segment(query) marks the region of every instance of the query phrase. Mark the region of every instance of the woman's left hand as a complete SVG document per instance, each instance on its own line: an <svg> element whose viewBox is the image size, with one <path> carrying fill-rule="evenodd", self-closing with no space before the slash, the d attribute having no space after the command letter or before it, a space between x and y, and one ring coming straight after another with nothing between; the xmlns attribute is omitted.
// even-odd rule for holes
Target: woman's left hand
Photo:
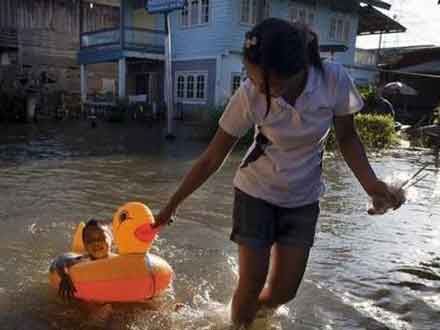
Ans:
<svg viewBox="0 0 440 330"><path fill-rule="evenodd" d="M401 188L395 187L388 185L383 181L377 180L373 187L369 192L369 194L372 199L373 207L368 210L368 214L384 214L387 210L391 208L394 210L398 209L405 201L405 191Z"/></svg>

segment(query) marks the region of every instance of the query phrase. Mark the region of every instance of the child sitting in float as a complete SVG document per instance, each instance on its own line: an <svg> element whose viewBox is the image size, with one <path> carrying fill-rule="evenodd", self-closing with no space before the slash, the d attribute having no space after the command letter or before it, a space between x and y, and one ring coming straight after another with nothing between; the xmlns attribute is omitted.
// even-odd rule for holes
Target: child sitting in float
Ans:
<svg viewBox="0 0 440 330"><path fill-rule="evenodd" d="M169 264L161 258L148 252L157 234L157 230L152 228L154 218L149 208L142 203L130 202L119 208L114 214L112 224L112 231L118 254L111 253L112 235L103 222L92 220L85 225L80 223L74 236L72 252L64 254L55 259L50 269L49 280L51 285L58 290L61 296L67 298L74 297L83 301L103 303L118 302L145 302L154 297L159 295L169 288L173 277L173 271Z"/></svg>
<svg viewBox="0 0 440 330"><path fill-rule="evenodd" d="M58 291L59 295L64 298L69 299L73 298L76 290L68 271L70 267L80 262L103 259L115 254L111 253L112 236L108 228L103 222L92 219L87 222L82 230L82 241L86 254L71 253L67 253L56 259L52 265L50 271L52 272L56 271L61 280L60 281Z"/></svg>
<svg viewBox="0 0 440 330"><path fill-rule="evenodd" d="M91 219L84 225L82 222L78 227L73 244L80 245L72 250L85 250L83 254L71 252L63 254L54 261L51 266L50 273L56 273L60 279L58 289L58 293L62 298L70 300L74 297L77 291L68 270L76 264L83 262L104 259L116 255L111 252L112 240L112 235L107 225L102 221ZM85 304L83 305L96 321L110 321L112 310L111 304Z"/></svg>

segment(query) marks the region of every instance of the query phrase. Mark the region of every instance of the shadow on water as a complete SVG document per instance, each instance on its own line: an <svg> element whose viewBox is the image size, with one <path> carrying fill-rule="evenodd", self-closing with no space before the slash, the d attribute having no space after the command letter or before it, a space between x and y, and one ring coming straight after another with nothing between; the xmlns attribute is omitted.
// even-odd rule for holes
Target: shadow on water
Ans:
<svg viewBox="0 0 440 330"><path fill-rule="evenodd" d="M77 304L63 303L47 285L47 270L51 260L68 248L74 228L78 222L93 217L108 219L119 205L132 200L144 201L155 211L161 207L206 144L191 139L185 128L178 128L178 139L173 142L164 141L165 131L162 127L133 123L121 125L100 123L94 130L86 122L61 122L57 127L48 125L2 127L0 138L0 259L0 329L97 329L103 326L89 321L88 316ZM321 216L316 240L305 277L296 299L272 317L258 319L255 330L360 329L435 330L440 323L440 178L436 169L428 168L430 176L410 189L408 203L397 211L376 217L367 216L368 199L346 165L338 156L328 155L324 163L324 176L327 182L327 191L321 202ZM228 306L235 286L237 269L236 248L227 238L231 227L232 180L243 151L233 153L221 170L181 206L177 222L164 231L151 250L170 262L177 275L169 298L186 304L180 312L159 312L140 306L115 305L116 325L133 329L184 330L188 329L227 330L229 317ZM399 149L371 156L373 166L381 179L398 180L407 178L424 163L432 164L433 158L424 151Z"/></svg>

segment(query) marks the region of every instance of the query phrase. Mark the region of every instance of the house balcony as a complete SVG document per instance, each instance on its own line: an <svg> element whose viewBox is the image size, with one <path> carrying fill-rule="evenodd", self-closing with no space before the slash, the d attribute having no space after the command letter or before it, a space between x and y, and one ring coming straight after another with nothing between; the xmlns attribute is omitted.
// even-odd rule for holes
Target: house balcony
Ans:
<svg viewBox="0 0 440 330"><path fill-rule="evenodd" d="M112 61L116 61L122 58L145 58L157 60L163 60L165 53L165 44L166 32L143 28L126 27L122 29L117 28L103 29L90 32L82 33L80 38L80 49L78 53L78 60L79 64L92 64Z"/></svg>

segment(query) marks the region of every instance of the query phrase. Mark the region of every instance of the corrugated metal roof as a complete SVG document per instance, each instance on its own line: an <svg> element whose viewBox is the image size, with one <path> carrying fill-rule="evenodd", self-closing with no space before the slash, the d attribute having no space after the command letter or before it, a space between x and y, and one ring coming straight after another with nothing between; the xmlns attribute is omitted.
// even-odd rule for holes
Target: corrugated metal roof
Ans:
<svg viewBox="0 0 440 330"><path fill-rule="evenodd" d="M363 3L380 8L389 10L391 7L391 5L383 1L375 0L362 0L361 3Z"/></svg>
<svg viewBox="0 0 440 330"><path fill-rule="evenodd" d="M430 72L440 72L440 67L438 63L440 63L440 47L426 47L428 48L417 49L400 53L393 56L388 56L384 61L390 64L383 65L384 68L391 69L397 69L417 66L437 63L436 65L431 65ZM426 70L417 70L420 71L428 71Z"/></svg>
<svg viewBox="0 0 440 330"><path fill-rule="evenodd" d="M119 7L120 5L121 0L81 0L82 2L87 3L91 3L101 5L106 5L110 6Z"/></svg>
<svg viewBox="0 0 440 330"><path fill-rule="evenodd" d="M369 5L365 6L359 6L359 20L358 35L367 35L385 33L398 33L405 32L406 28L402 25L396 21L382 13L380 11Z"/></svg>

